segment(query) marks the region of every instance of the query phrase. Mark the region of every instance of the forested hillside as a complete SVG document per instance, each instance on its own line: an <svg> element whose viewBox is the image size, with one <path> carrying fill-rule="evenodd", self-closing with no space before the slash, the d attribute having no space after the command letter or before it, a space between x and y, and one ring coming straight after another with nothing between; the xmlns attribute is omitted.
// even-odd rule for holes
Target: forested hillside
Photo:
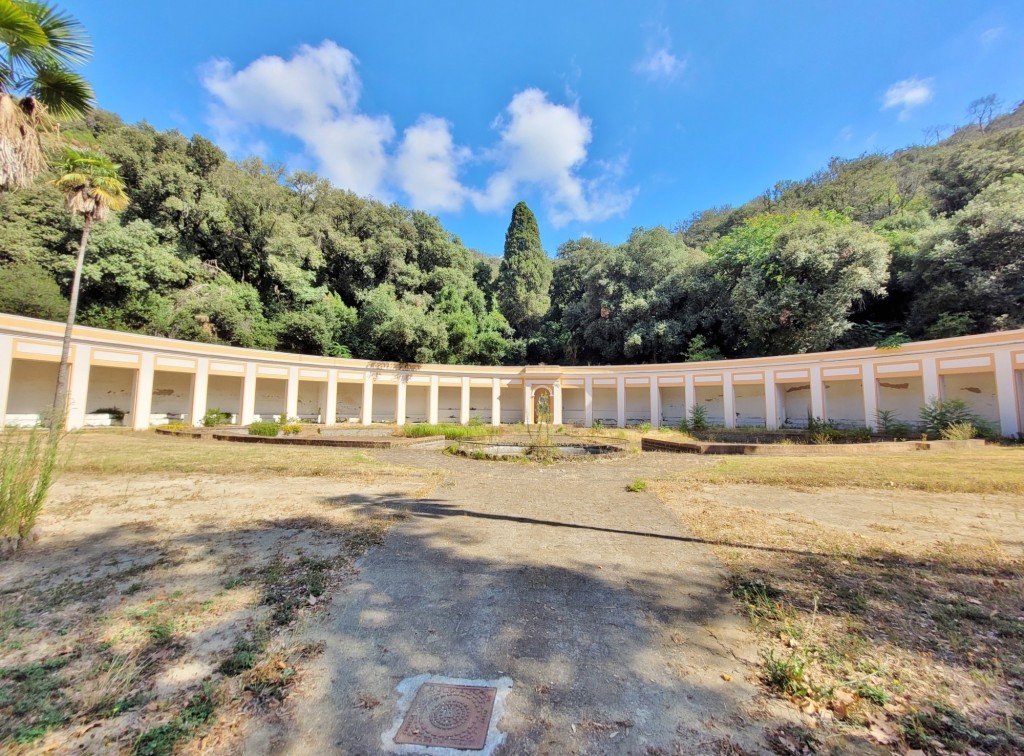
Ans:
<svg viewBox="0 0 1024 756"><path fill-rule="evenodd" d="M662 361L822 350L1024 327L1024 109L1014 113L960 129L939 144L833 162L807 180L782 182L741 207L717 207L697 213L674 228L637 229L619 246L587 238L562 244L554 261L544 255L534 217L523 203L514 209L502 263L467 248L433 216L357 197L307 172L288 173L255 160L233 162L205 138L123 123L114 115L99 111L62 129L62 138L105 153L120 164L132 205L115 219L94 228L84 273L79 323L186 339L301 352L414 362L519 363L525 361L570 364ZM28 188L0 193L0 311L62 319L79 230L46 178Z"/></svg>

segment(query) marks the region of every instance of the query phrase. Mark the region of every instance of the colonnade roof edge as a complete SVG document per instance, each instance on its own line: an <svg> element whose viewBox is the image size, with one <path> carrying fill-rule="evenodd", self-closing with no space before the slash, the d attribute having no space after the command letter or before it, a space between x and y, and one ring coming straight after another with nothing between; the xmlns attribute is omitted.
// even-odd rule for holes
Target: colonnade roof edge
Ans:
<svg viewBox="0 0 1024 756"><path fill-rule="evenodd" d="M197 342L84 326L74 326L73 342L112 349L130 349L213 359L266 362L311 367L345 369L365 371L473 374L535 378L608 373L619 374L644 374L670 372L694 372L804 366L827 362L833 363L907 357L990 348L1024 348L1024 328L974 335L904 343L897 349L886 350L870 347L834 351L698 362L657 363L624 365L567 366L553 365L490 366L426 363L403 363L307 355ZM62 339L65 327L63 323L0 313L0 333L23 338Z"/></svg>

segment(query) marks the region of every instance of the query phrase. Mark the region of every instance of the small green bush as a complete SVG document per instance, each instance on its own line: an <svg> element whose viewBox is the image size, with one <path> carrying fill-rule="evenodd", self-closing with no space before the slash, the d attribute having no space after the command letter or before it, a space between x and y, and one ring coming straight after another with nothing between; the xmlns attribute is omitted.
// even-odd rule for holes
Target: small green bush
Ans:
<svg viewBox="0 0 1024 756"><path fill-rule="evenodd" d="M647 481L641 478L637 478L626 486L626 490L630 492L645 492L648 487Z"/></svg>
<svg viewBox="0 0 1024 756"><path fill-rule="evenodd" d="M650 432L652 427L651 422L642 422L637 426L637 430L642 434L646 434Z"/></svg>
<svg viewBox="0 0 1024 756"><path fill-rule="evenodd" d="M127 412L116 407L106 407L94 410L91 414L106 414L110 416L113 421L122 422Z"/></svg>
<svg viewBox="0 0 1024 756"><path fill-rule="evenodd" d="M248 427L248 431L251 436L276 437L281 429L281 427L277 422L269 421L259 421L251 423Z"/></svg>
<svg viewBox="0 0 1024 756"><path fill-rule="evenodd" d="M207 410L203 418L203 425L206 427L214 427L230 423L231 414L223 411L217 408L212 408Z"/></svg>
<svg viewBox="0 0 1024 756"><path fill-rule="evenodd" d="M811 444L824 445L835 443L840 437L840 433L834 421L830 421L819 418L808 416L808 423L807 427L808 439Z"/></svg>
<svg viewBox="0 0 1024 756"><path fill-rule="evenodd" d="M940 435L943 440L949 440L964 441L973 439L978 433L977 428L971 422L962 422L960 423L952 423L941 431Z"/></svg>
<svg viewBox="0 0 1024 756"><path fill-rule="evenodd" d="M592 429L596 431L600 431L604 429L604 423L602 419L597 419L592 422Z"/></svg>
<svg viewBox="0 0 1024 756"><path fill-rule="evenodd" d="M951 399L945 400L933 398L920 409L920 420L921 430L926 433L932 438L942 438L944 432L952 426L962 426L969 425L976 428L985 422L971 411L967 403L960 399Z"/></svg>
<svg viewBox="0 0 1024 756"><path fill-rule="evenodd" d="M876 421L878 429L885 435L904 440L910 436L912 429L909 424L900 420L898 414L892 410L878 410L876 413Z"/></svg>
<svg viewBox="0 0 1024 756"><path fill-rule="evenodd" d="M302 429L302 424L297 422L290 422L292 423L287 423L280 426L280 430L286 435L296 435L300 433Z"/></svg>
<svg viewBox="0 0 1024 756"><path fill-rule="evenodd" d="M700 404L694 404L690 409L688 426L690 430L699 431L707 430L709 427L706 408Z"/></svg>

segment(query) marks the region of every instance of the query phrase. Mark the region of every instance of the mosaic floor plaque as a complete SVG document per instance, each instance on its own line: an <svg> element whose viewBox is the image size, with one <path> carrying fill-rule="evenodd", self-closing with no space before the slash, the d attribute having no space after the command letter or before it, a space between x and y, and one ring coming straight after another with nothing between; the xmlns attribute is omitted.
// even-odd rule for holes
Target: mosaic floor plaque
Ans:
<svg viewBox="0 0 1024 756"><path fill-rule="evenodd" d="M469 750L482 750L485 745L497 689L493 687L471 686L434 683L422 683L394 739L394 743Z"/></svg>

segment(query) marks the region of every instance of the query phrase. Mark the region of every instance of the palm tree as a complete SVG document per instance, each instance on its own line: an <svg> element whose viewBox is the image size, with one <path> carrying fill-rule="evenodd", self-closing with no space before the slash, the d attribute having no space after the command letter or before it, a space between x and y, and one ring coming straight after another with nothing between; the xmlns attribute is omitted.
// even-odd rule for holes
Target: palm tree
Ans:
<svg viewBox="0 0 1024 756"><path fill-rule="evenodd" d="M72 332L76 316L80 284L86 248L93 222L103 222L111 211L123 210L129 203L124 184L119 174L120 167L102 154L68 147L64 149L59 166L60 174L53 184L64 193L67 208L72 214L83 218L83 227L70 295L69 309L61 354L50 434L56 434L62 424L67 405L68 381L68 364Z"/></svg>
<svg viewBox="0 0 1024 756"><path fill-rule="evenodd" d="M91 88L82 76L70 69L85 62L91 53L91 46L84 29L73 17L49 4L32 0L0 0L0 189L26 185L44 170L45 163L39 131L51 123L50 117L65 118L84 113L91 105L94 98Z"/></svg>

